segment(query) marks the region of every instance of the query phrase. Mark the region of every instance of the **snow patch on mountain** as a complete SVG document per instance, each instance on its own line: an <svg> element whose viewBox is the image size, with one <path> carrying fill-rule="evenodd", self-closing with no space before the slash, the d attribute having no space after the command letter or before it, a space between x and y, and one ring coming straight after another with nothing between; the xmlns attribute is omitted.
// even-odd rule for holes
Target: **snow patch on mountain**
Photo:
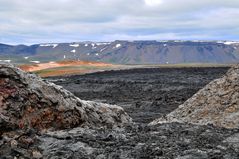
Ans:
<svg viewBox="0 0 239 159"><path fill-rule="evenodd" d="M239 44L239 41L217 41L217 43L222 44L228 45Z"/></svg>
<svg viewBox="0 0 239 159"><path fill-rule="evenodd" d="M91 43L92 49L96 49L97 47L98 46L94 43Z"/></svg>
<svg viewBox="0 0 239 159"><path fill-rule="evenodd" d="M228 41L223 43L225 44L226 45L239 44L239 42L233 41Z"/></svg>
<svg viewBox="0 0 239 159"><path fill-rule="evenodd" d="M77 52L76 51L75 49L70 51L73 53Z"/></svg>
<svg viewBox="0 0 239 159"><path fill-rule="evenodd" d="M108 47L105 47L101 49L100 52L102 52Z"/></svg>
<svg viewBox="0 0 239 159"><path fill-rule="evenodd" d="M57 44L40 44L41 47L50 47L55 48L59 45Z"/></svg>
<svg viewBox="0 0 239 159"><path fill-rule="evenodd" d="M79 47L81 45L77 44L71 44L68 46L75 47Z"/></svg>
<svg viewBox="0 0 239 159"><path fill-rule="evenodd" d="M6 60L0 60L0 62L10 63L12 61L8 59Z"/></svg>
<svg viewBox="0 0 239 159"><path fill-rule="evenodd" d="M113 46L114 49L117 48L121 47L123 45L119 44L116 44L114 48Z"/></svg>
<svg viewBox="0 0 239 159"><path fill-rule="evenodd" d="M121 47L121 44L116 44L115 48L116 47L117 48Z"/></svg>
<svg viewBox="0 0 239 159"><path fill-rule="evenodd" d="M105 45L109 45L111 43L106 43L102 42L100 43L96 43L97 46Z"/></svg>

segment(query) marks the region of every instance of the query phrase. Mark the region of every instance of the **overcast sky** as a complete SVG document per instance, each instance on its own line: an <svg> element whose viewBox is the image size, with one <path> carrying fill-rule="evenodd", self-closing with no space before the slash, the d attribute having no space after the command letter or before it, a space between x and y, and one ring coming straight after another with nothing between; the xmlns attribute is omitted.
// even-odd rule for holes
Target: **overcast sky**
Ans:
<svg viewBox="0 0 239 159"><path fill-rule="evenodd" d="M59 42L98 41L129 40L167 40L171 39L188 40L239 40L239 0L0 0L0 43L19 44L29 44L38 43Z"/></svg>

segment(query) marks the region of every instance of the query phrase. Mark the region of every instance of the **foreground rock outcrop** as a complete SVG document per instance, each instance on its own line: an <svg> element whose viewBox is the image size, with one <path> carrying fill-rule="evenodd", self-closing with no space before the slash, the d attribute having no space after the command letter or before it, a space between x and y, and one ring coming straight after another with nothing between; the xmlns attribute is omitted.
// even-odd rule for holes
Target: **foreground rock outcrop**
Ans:
<svg viewBox="0 0 239 159"><path fill-rule="evenodd" d="M219 128L211 126L204 126L188 124L172 123L165 124L161 124L156 126L139 125L135 126L129 126L121 130L103 130L86 130L78 127L68 131L63 130L47 133L40 137L40 143L39 148L44 149L42 153L43 157L52 159L57 158L82 159L237 159L239 151L239 141L234 139L238 136L239 130L237 129L232 130Z"/></svg>
<svg viewBox="0 0 239 159"><path fill-rule="evenodd" d="M179 106L180 107L166 116L166 117L158 119L152 122L151 125L154 125L159 123L172 122L185 122L203 125L212 124L219 127L232 128L239 128L239 65L236 65L227 72L226 75L221 78L215 80L210 83L189 99L183 104Z"/></svg>
<svg viewBox="0 0 239 159"><path fill-rule="evenodd" d="M15 68L4 65L1 67L1 104L0 111L1 117L0 152L0 158L7 159L64 159L137 159L141 158L158 159L166 159L170 158L181 159L206 159L210 158L231 159L237 159L239 152L239 143L238 139L239 133L239 128L231 129L220 128L212 125L198 125L183 123L166 123L152 126L147 124L137 123L131 123L130 118L117 107L91 102L82 101L78 99L65 90L47 82L42 81L37 77L24 73ZM50 108L54 109L54 113L58 113L65 118L60 122L56 119L51 121L51 115L45 114L41 117L42 122L35 124L34 119L38 119L44 108ZM65 106L58 106L63 103L70 103L66 106L71 110L74 103L81 103L76 107L84 116L82 124L70 124L78 119L76 115L70 113L78 110L69 111ZM34 99L30 94L26 97L27 91L34 93ZM103 107L105 111L97 112ZM33 106L37 106L38 111L31 111L37 108ZM93 108L90 112L86 111L89 108ZM28 121L22 124L21 120ZM148 114L142 111L142 115ZM136 86L134 89L140 90ZM118 110L120 113L116 116ZM111 127L117 127L112 130ZM98 114L94 114L95 110ZM185 78L179 78L180 80Z"/></svg>
<svg viewBox="0 0 239 159"><path fill-rule="evenodd" d="M131 121L131 119L124 111L121 107L99 103L81 100L61 87L43 80L35 75L26 73L15 67L8 65L0 65L0 133L18 129L30 129L32 128L38 131L47 129L54 130L78 127L106 127L108 128L119 127Z"/></svg>
<svg viewBox="0 0 239 159"><path fill-rule="evenodd" d="M63 88L52 83L47 82L35 75L26 73L19 69L11 65L7 65L1 64L0 67L0 158L45 158L42 153L46 150L38 145L45 139L45 137L41 137L44 133L53 131L66 130L66 131L77 127L83 130L90 129L110 129L119 128L127 124L131 123L131 119L123 109L115 105L111 105L81 100Z"/></svg>

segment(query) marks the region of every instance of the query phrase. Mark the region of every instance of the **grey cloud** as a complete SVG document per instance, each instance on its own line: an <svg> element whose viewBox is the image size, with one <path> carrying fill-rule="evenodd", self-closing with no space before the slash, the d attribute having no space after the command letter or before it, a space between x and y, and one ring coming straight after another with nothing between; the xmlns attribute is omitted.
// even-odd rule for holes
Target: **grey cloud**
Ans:
<svg viewBox="0 0 239 159"><path fill-rule="evenodd" d="M238 34L239 21L237 17L239 16L239 0L202 0L198 1L190 0L151 0L150 5L147 5L144 0L54 0L0 0L0 18L1 24L0 26L1 42L6 41L12 43L34 43L50 41L59 41L92 40L105 41L119 39L135 39L139 40L139 38L146 39L167 39L171 38L180 39L211 39L215 38L226 39L235 39ZM162 3L154 3L154 1L159 1Z"/></svg>

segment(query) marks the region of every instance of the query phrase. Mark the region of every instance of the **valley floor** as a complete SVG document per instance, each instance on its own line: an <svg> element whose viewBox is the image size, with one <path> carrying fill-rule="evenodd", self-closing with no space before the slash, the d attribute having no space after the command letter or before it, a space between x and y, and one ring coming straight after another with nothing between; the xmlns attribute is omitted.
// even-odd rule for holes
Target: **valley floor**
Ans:
<svg viewBox="0 0 239 159"><path fill-rule="evenodd" d="M234 159L239 158L239 144L238 139L239 133L239 129L228 130L228 129L214 127L210 125L206 126L201 126L188 124L172 123L150 126L146 125L151 121L172 111L189 98L200 89L214 79L223 76L228 69L224 67L222 68L152 68L136 69L116 71L109 71L97 73L67 77L58 77L49 79L69 90L82 99L99 101L105 103L116 104L123 107L136 123L123 129L115 130L90 130L88 132L79 128L70 131L56 132L47 137L44 141L55 142L55 145L47 144L45 145L49 151L45 152L49 158L56 156L67 158L89 158L106 159L104 158L117 159L129 158L146 159L154 158L161 159L230 159ZM72 146L61 146L62 144L67 145L74 145ZM61 140L65 138L69 138L66 140Z"/></svg>
<svg viewBox="0 0 239 159"><path fill-rule="evenodd" d="M18 158L32 158L32 156L51 159L55 158L80 159L239 159L239 129L228 129L215 127L211 125L202 126L182 123L169 123L150 126L148 123L153 120L167 114L175 109L186 100L212 80L220 77L224 75L228 68L224 67L218 67L216 68L148 68L101 72L84 75L71 76L65 77L52 77L47 79L60 85L69 90L82 99L100 101L106 103L116 104L123 107L136 123L128 125L122 128L112 129L103 129L105 128L91 129L78 127L71 129L66 129L57 131L43 132L39 134L31 130L26 133L19 131L12 134L21 134L19 137L38 141L28 147L20 141L17 147L12 144L4 144L9 138L4 138L0 139L0 158L10 158L14 156Z"/></svg>
<svg viewBox="0 0 239 159"><path fill-rule="evenodd" d="M106 103L119 105L125 109L128 114L132 117L135 122L144 123L148 123L153 120L172 111L211 81L224 75L228 69L228 67L190 67L188 68L141 68L125 70L111 71L100 72L84 75L80 75L65 77L60 77L48 78L51 80L55 81L55 83L62 86L73 93L81 99L98 101Z"/></svg>

